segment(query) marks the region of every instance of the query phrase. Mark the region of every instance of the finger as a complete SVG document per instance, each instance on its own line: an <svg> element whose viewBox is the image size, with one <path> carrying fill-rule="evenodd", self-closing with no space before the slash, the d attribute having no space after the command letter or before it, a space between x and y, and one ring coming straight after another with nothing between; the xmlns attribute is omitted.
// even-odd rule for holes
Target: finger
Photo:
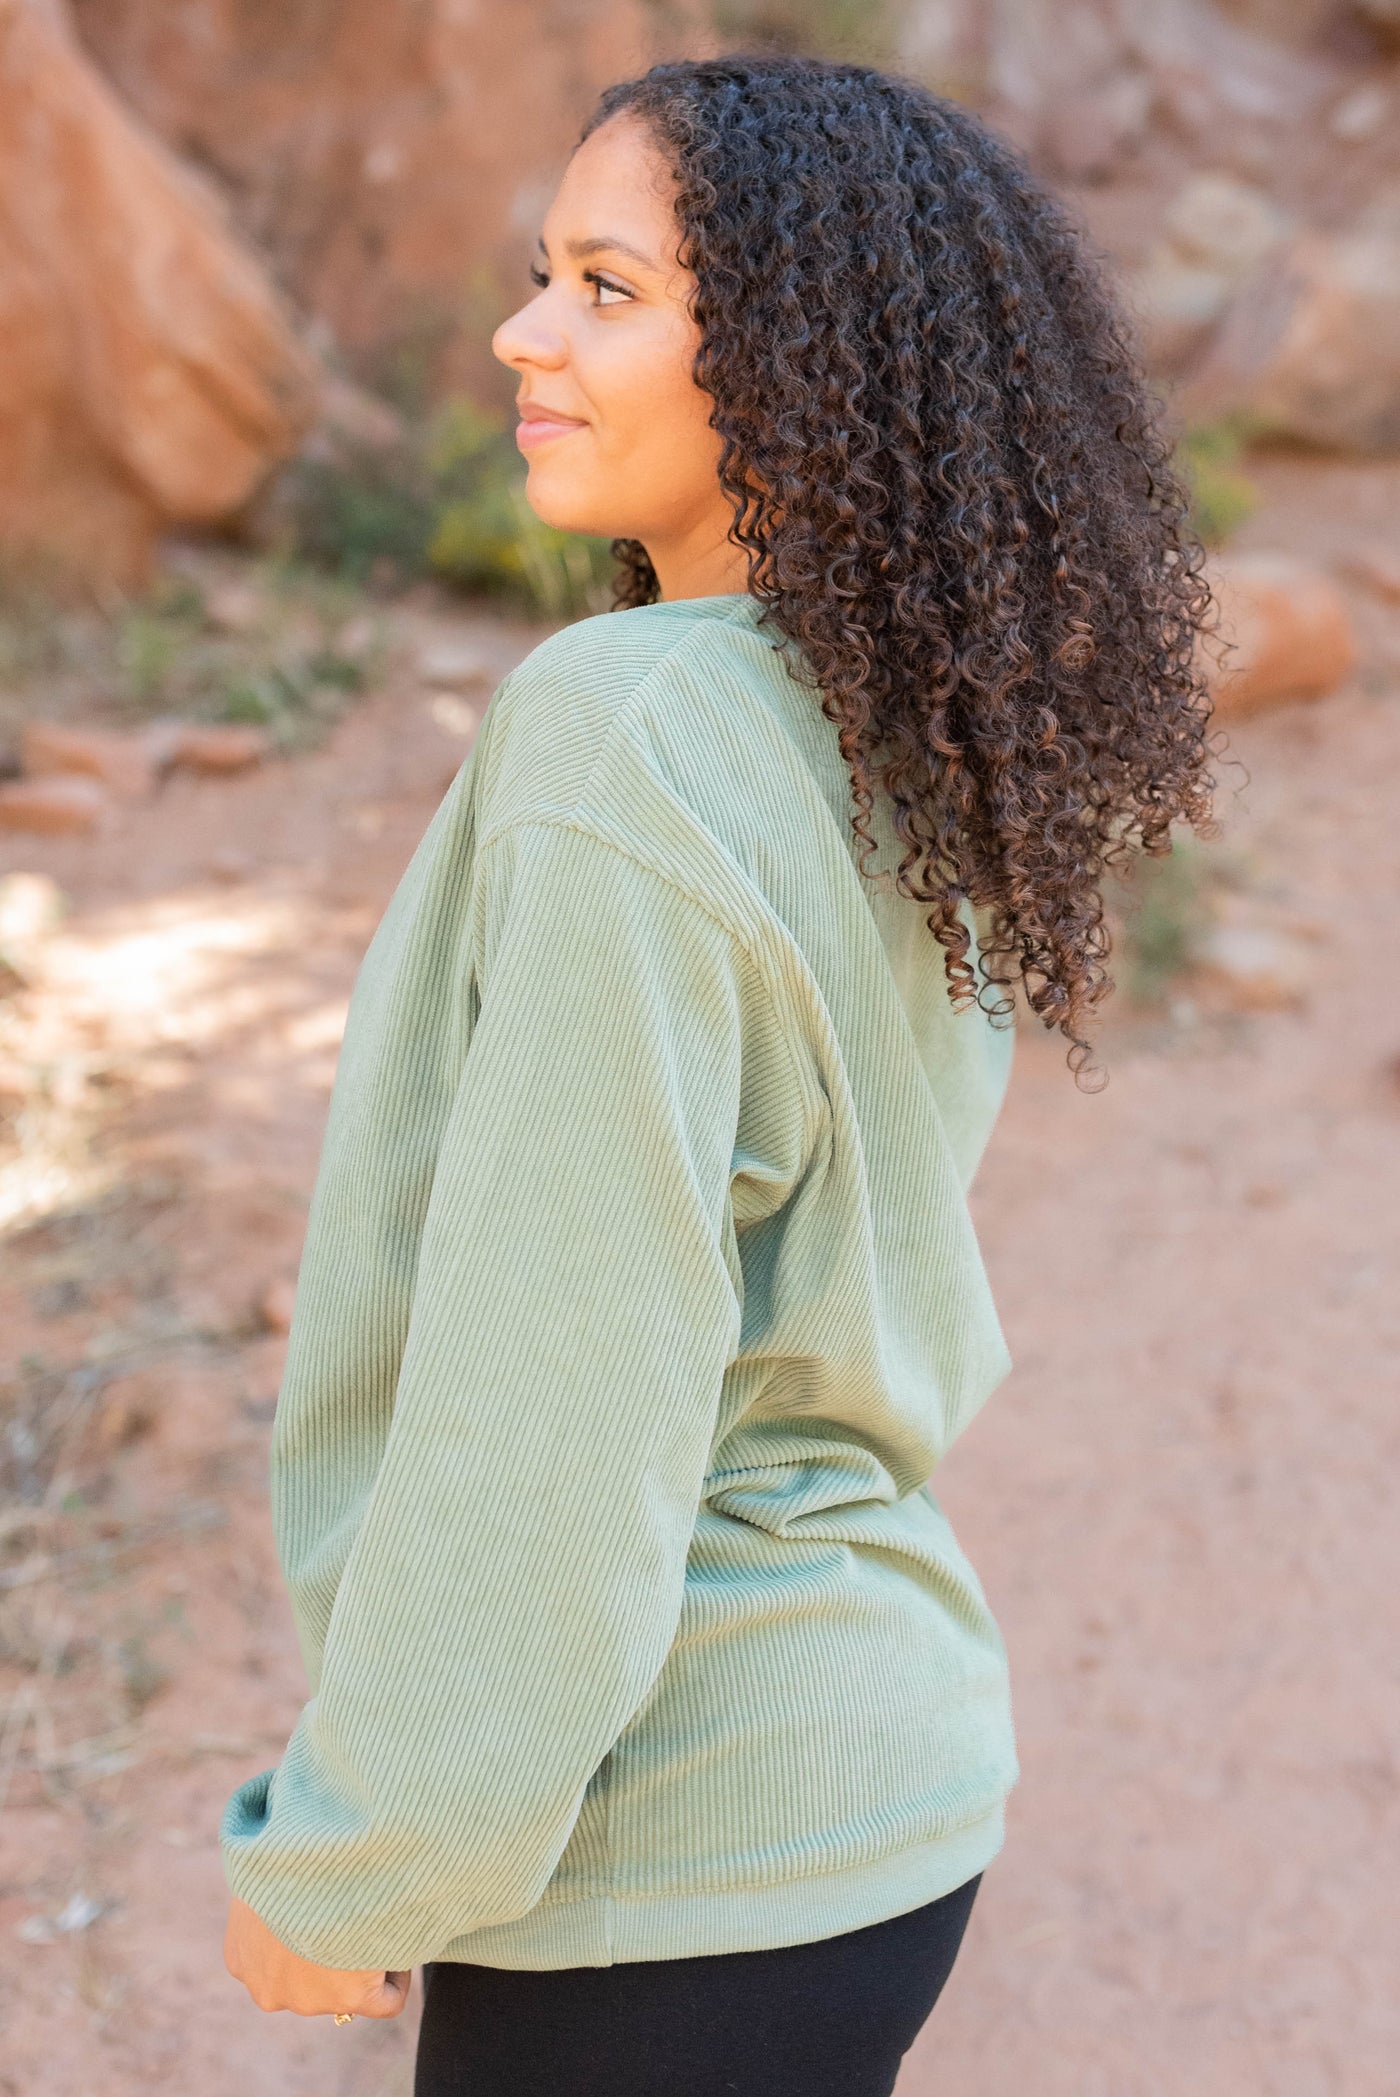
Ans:
<svg viewBox="0 0 1400 2097"><path fill-rule="evenodd" d="M302 2017L320 2017L344 2013L368 2016L391 2015L394 2011L379 2007L386 1977L382 1969L355 1971L317 1967L289 1955L289 1962L274 1976L267 1976L255 1997L261 2009L284 2010Z"/></svg>
<svg viewBox="0 0 1400 2097"><path fill-rule="evenodd" d="M408 1999L412 1970L386 1972L378 1986L371 1990L357 2010L358 2014L376 2018L388 2018L400 2014Z"/></svg>

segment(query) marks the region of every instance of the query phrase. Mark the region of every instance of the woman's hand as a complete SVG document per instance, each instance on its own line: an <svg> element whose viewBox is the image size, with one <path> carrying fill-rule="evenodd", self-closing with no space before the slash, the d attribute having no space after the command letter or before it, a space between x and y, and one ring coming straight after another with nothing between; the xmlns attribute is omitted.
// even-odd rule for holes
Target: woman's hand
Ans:
<svg viewBox="0 0 1400 2097"><path fill-rule="evenodd" d="M231 1974L245 1985L257 2006L265 2011L286 2010L308 2016L344 2013L373 2018L388 2018L397 2015L407 2003L411 1971L387 1972L382 1969L348 1971L317 1965L286 1948L250 1906L235 1897L231 1904L224 1946L225 1963Z"/></svg>

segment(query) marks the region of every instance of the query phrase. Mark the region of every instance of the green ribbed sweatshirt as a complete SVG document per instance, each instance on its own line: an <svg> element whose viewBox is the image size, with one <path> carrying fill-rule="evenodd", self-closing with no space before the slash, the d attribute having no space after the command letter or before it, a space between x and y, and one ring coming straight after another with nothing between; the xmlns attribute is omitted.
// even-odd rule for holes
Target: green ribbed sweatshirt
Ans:
<svg viewBox="0 0 1400 2097"><path fill-rule="evenodd" d="M228 1883L293 1951L332 1967L402 1969L433 1958L542 1969L778 1946L865 1926L943 1895L994 1857L1016 1768L1003 1644L980 1587L926 1481L1009 1364L965 1198L1006 1085L1013 1036L974 1008L954 1014L924 907L891 886L896 839L877 798L878 881L861 874L838 735L745 594L673 601L587 618L551 636L504 679L385 911L356 976L309 1216L271 1448L274 1532L312 1690L277 1767L247 1780L226 1803L219 1831Z"/></svg>

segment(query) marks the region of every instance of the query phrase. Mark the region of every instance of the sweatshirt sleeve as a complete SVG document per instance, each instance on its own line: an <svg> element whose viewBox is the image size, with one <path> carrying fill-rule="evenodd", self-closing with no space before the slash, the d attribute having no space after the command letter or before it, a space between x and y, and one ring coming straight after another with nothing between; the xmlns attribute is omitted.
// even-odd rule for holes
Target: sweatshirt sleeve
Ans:
<svg viewBox="0 0 1400 2097"><path fill-rule="evenodd" d="M764 988L742 943L700 900L592 831L549 819L522 822L484 847L476 1012L433 1171L404 1347L383 1447L332 1602L318 1679L277 1768L248 1780L226 1805L219 1833L229 1885L293 1952L337 1968L410 1968L465 1932L515 1919L538 1901L568 1841L589 1779L658 1676L678 1625L688 1550L716 1428L723 1376L739 1345L742 1287L729 1200L749 1008Z"/></svg>

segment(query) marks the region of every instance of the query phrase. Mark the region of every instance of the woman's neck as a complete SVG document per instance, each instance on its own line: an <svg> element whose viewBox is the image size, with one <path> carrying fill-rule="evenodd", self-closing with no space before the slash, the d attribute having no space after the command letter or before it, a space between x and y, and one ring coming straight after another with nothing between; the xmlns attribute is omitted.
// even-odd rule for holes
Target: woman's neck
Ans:
<svg viewBox="0 0 1400 2097"><path fill-rule="evenodd" d="M749 562L747 553L721 536L717 539L712 526L675 542L651 538L643 542L656 576L662 601L676 601L712 595L743 592L747 589Z"/></svg>

